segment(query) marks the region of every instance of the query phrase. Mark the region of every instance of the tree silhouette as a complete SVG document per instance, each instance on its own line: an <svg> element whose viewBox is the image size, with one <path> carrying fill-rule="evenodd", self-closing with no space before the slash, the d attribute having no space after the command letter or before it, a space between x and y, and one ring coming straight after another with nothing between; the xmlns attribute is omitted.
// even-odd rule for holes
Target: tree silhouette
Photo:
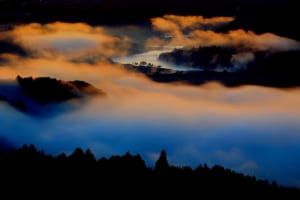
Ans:
<svg viewBox="0 0 300 200"><path fill-rule="evenodd" d="M69 160L72 161L84 161L85 155L82 149L78 147L74 150L74 152L69 156Z"/></svg>
<svg viewBox="0 0 300 200"><path fill-rule="evenodd" d="M90 162L95 162L96 160L95 156L93 154L90 149L87 149L85 152L84 157L85 155L85 161Z"/></svg>
<svg viewBox="0 0 300 200"><path fill-rule="evenodd" d="M122 191L122 197L140 198L140 194L132 191L141 191L150 195L151 198L155 198L159 195L163 197L173 198L184 195L186 199L191 199L199 195L210 195L210 197L217 197L221 192L224 197L241 198L240 194L247 194L247 197L256 198L263 196L274 197L278 197L284 199L295 199L300 197L300 192L299 188L287 187L279 186L274 180L271 184L268 180L258 180L254 177L244 175L218 165L209 168L206 164L199 165L195 170L188 166L182 167L173 166L168 163L166 151L162 150L155 164L155 169L147 168L144 161L139 154L133 156L128 152L121 156L114 155L107 159L102 157L97 161L89 148L85 151L78 147L69 157L64 152L55 157L46 154L41 150L37 150L34 145L24 145L19 149L13 149L9 152L0 152L0 172L2 184L11 182L16 189L25 188L33 192L35 187L40 191L57 195L62 193L74 198L81 194L89 196L97 195L100 188L104 195L113 188L113 192L112 197L118 197L118 191ZM71 186L73 192L64 189L66 185ZM33 184L27 184L27 180L31 180ZM2 186L2 191L6 190Z"/></svg>
<svg viewBox="0 0 300 200"><path fill-rule="evenodd" d="M169 168L169 164L167 158L166 151L164 150L162 150L160 154L160 156L156 162L155 165L155 170L159 171L163 171L168 169Z"/></svg>

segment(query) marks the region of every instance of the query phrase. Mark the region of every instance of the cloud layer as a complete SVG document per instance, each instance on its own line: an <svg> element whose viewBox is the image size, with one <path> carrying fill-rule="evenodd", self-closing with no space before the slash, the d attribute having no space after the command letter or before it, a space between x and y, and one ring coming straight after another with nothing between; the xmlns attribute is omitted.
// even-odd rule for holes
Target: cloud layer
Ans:
<svg viewBox="0 0 300 200"><path fill-rule="evenodd" d="M240 29L236 30L232 30L226 33L215 32L214 29L235 20L231 17L222 17L204 18L201 16L182 16L166 15L162 17L151 19L153 29L162 33L169 37L165 39L156 37L150 38L146 44L146 48L151 45L164 46L183 46L187 48L198 47L219 46L224 47L239 48L243 50L254 51L279 51L300 50L300 42L288 38L282 37L269 33L257 34L251 31L247 31Z"/></svg>
<svg viewBox="0 0 300 200"><path fill-rule="evenodd" d="M69 23L57 22L55 23L47 24L43 25L36 23L16 27L10 32L9 32L7 37L11 37L14 42L33 54L33 56L53 58L64 56L70 60L91 59L104 58L115 56L125 55L131 46L131 42L129 38L125 37L116 37L108 35L103 27L92 27L83 23Z"/></svg>
<svg viewBox="0 0 300 200"><path fill-rule="evenodd" d="M198 48L206 48L208 53L213 49L207 49L216 47L230 50L234 52L228 60L226 61L228 66L224 66L220 63L224 62L224 57L228 56L224 50L223 55L216 52L214 58L210 62L216 65L210 68L216 68L216 71L230 71L234 72L247 69L250 62L255 62L256 58L255 53L265 53L266 57L271 54L292 51L300 51L300 42L289 38L279 36L272 33L267 33L257 34L252 31L246 31L242 29L232 30L225 32L218 32L217 29L223 25L227 24L235 19L231 17L220 17L204 18L201 16L182 16L166 15L164 16L151 19L153 29L162 35L156 36L149 38L145 44L145 49L148 50L159 47L163 49L167 47L172 48L182 49L185 51L176 58L177 53L165 55L163 61L176 65L186 65L190 67L196 67L202 69L206 69L206 66L197 65L195 66L194 63L206 63L197 61L198 57L191 55L191 50L197 51ZM204 59L211 59L209 58L201 58Z"/></svg>
<svg viewBox="0 0 300 200"><path fill-rule="evenodd" d="M253 86L246 86L234 88L226 88L215 82L198 87L181 84L163 84L152 82L143 75L128 71L121 66L108 61L109 57L126 53L131 44L132 38L111 36L103 27L93 27L83 24L54 23L45 25L33 24L17 27L6 35L32 54L28 58L12 54L0 54L5 61L0 68L0 80L11 80L18 76L48 76L64 80L84 80L107 92L107 98L95 98L79 108L51 118L36 119L19 112L0 101L0 137L13 144L34 143L37 148L55 154L63 152L70 153L75 147L90 148L97 157L124 153L128 151L141 154L151 166L162 149L166 149L170 163L178 165L190 165L194 167L201 163L220 164L242 172L253 174L263 178L269 178L285 184L295 185L300 179L299 169L300 163L297 153L300 149L299 121L300 111L300 89L283 90ZM191 45L200 43L229 45L228 43L241 46L252 40L253 49L265 48L281 50L299 47L297 42L269 34L258 35L240 30L227 33L216 33L211 30L193 30L199 26L213 26L229 22L231 18L206 20L201 17L191 17L186 24L182 24L185 18L170 16L164 17L164 21L174 21L168 31L176 27L184 41ZM234 62L243 63L253 59L252 54L246 54L233 57ZM79 62L77 59L100 55L101 59L92 59L94 62ZM157 38L165 43L183 45L175 41L179 38L175 36L169 41ZM278 42L269 46L268 37ZM192 30L188 37L181 30ZM280 47L283 42L286 46ZM214 41L209 37L215 37Z"/></svg>

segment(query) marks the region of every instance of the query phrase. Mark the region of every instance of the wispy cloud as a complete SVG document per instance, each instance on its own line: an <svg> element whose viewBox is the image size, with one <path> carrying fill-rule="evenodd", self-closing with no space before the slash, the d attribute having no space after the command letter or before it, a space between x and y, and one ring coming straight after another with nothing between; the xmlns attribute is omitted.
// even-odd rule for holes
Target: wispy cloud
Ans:
<svg viewBox="0 0 300 200"><path fill-rule="evenodd" d="M181 16L168 15L158 18L154 18L151 20L153 29L164 34L167 38L154 37L149 39L146 44L146 48L153 45L162 46L182 46L190 48L193 47L198 47L217 46L235 48L248 51L283 51L296 50L300 49L300 43L297 41L270 33L257 34L251 31L246 31L242 29L235 30L231 30L225 33L219 32L215 32L214 28L224 25L234 20L232 17L221 17L205 18L201 16Z"/></svg>
<svg viewBox="0 0 300 200"><path fill-rule="evenodd" d="M230 22L234 20L234 18L232 17L219 17L205 18L202 16L185 16L169 15L165 15L162 17L152 18L151 21L152 25L155 30L164 32L171 33L176 30L181 31L185 31L189 30L189 31L197 29L214 29L229 23Z"/></svg>
<svg viewBox="0 0 300 200"><path fill-rule="evenodd" d="M93 27L83 23L71 23L55 22L57 23L46 24L44 25L36 23L15 27L12 31L7 33L7 37L12 38L14 42L33 54L35 56L50 57L48 58L65 57L71 60L71 59L106 58L114 56L126 55L127 51L131 48L131 40L127 37L119 37L111 36L105 32L105 29L101 27Z"/></svg>

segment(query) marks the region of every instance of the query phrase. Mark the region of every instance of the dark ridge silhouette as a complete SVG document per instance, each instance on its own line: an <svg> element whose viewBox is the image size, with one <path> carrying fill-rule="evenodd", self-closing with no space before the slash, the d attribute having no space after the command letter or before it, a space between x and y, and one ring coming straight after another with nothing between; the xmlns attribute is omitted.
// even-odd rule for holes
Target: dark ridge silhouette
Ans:
<svg viewBox="0 0 300 200"><path fill-rule="evenodd" d="M21 195L29 195L32 197L38 197L41 193L53 196L59 195L61 197L66 195L70 198L78 197L78 195L85 195L85 198L91 198L96 196L109 195L109 197L140 198L145 195L149 198L155 198L156 196L173 198L184 195L185 199L190 199L206 195L210 197L218 197L221 193L223 197L240 198L244 196L255 198L268 197L277 197L287 199L291 198L296 199L300 197L300 189L293 187L282 186L273 181L263 180L257 179L253 176L244 175L225 168L219 165L215 165L210 168L205 164L193 169L187 166L182 167L174 166L168 164L166 151L162 150L154 168L147 167L139 154L133 156L128 152L122 156L114 155L109 158L103 157L97 160L89 149L85 151L78 147L69 156L62 152L59 156L48 155L31 144L27 145L25 144L19 149L12 149L8 152L0 150L0 169L3 195L12 185L16 191L20 189L28 192ZM14 197L15 193L10 193L10 197ZM29 180L31 184L26 184Z"/></svg>
<svg viewBox="0 0 300 200"><path fill-rule="evenodd" d="M34 78L30 77L24 78L18 75L17 80L25 94L37 101L42 102L59 102L66 101L70 99L83 97L85 94L92 95L104 95L104 92L87 83L83 81L71 81L67 82L48 77L42 77Z"/></svg>
<svg viewBox="0 0 300 200"><path fill-rule="evenodd" d="M168 62L179 65L197 68L201 70L197 71L177 71L165 69L159 67L147 66L140 66L136 67L132 65L124 65L124 67L130 70L137 71L146 75L154 81L167 83L172 82L184 82L188 84L199 85L212 81L217 81L229 87L233 87L243 85L255 85L284 88L300 86L300 83L298 66L300 66L300 51L296 50L283 52L272 52L260 51L250 52L253 56L253 60L243 63L235 63L232 59L232 55L239 53L241 49L233 48L215 47L202 47L190 49L175 49L174 51L160 54L159 59Z"/></svg>
<svg viewBox="0 0 300 200"><path fill-rule="evenodd" d="M232 48L226 48L215 46L211 46L213 47L203 47L188 49L175 49L174 51L166 53L161 53L159 56L159 60L177 65L200 68L206 70L215 70L219 67L222 66L230 68L234 67L232 63L231 62L232 55L238 53L238 49Z"/></svg>
<svg viewBox="0 0 300 200"><path fill-rule="evenodd" d="M255 85L268 87L283 88L292 88L300 86L300 80L297 78L298 74L287 73L282 70L282 74L277 73L269 73L265 70L266 74L261 73L254 71L247 71L237 72L233 73L224 71L225 72L201 71L191 71L187 72L177 71L178 72L164 73L157 72L149 74L146 74L150 79L157 82L166 83L181 83L195 85L201 85L210 82L218 82L222 84L227 87L236 87L244 85ZM138 71L140 69L134 69Z"/></svg>
<svg viewBox="0 0 300 200"><path fill-rule="evenodd" d="M242 47L225 47L214 46L210 47L202 47L187 49L176 49L171 52L162 53L158 56L160 60L174 64L197 68L208 71L214 71L218 69L221 71L230 71L232 72L245 70L256 71L265 71L271 74L277 71L283 71L286 73L296 73L300 62L299 58L300 54L300 50L295 50L278 52L260 51L256 51ZM240 63L237 63L232 60L233 56L240 53L251 53L254 59L246 63L242 63L242 67Z"/></svg>
<svg viewBox="0 0 300 200"><path fill-rule="evenodd" d="M31 115L36 116L50 116L60 111L65 111L73 108L71 104L68 101L73 99L78 100L84 100L90 97L97 96L105 96L106 94L101 90L86 82L78 80L72 81L63 81L48 77L37 77L37 78L17 76L16 83L8 82L4 82L0 83L0 101L4 101L18 110ZM57 110L56 108L58 104L63 105ZM77 102L83 103L83 101L79 101Z"/></svg>

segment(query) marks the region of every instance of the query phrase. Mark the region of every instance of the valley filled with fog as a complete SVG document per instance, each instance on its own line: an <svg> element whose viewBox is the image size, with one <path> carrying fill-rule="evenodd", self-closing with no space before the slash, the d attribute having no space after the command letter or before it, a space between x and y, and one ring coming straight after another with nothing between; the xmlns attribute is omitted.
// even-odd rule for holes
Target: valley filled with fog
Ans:
<svg viewBox="0 0 300 200"><path fill-rule="evenodd" d="M281 184L300 187L300 159L297 155L300 150L300 89L294 81L290 84L289 73L283 73L287 69L294 69L291 65L282 66L282 79L294 87L269 87L259 84L249 84L241 79L241 85L234 87L227 87L217 78L199 85L187 83L177 77L176 81L165 83L153 80L147 73L141 73L138 67L145 67L161 75L179 72L201 72L207 70L205 66L177 65L170 61L166 62L159 59L160 53L170 53L177 49L185 50L202 47L218 47L235 49L229 56L229 66L219 65L218 59L222 59L222 54L218 54L207 62L212 64L214 73L233 73L245 70L255 62L259 53L263 52L263 56L300 51L300 41L270 33L256 33L250 30L237 29L226 31L220 31L222 27L235 20L235 17L214 17L166 15L149 19L148 24L132 24L116 26L61 22L47 23L28 23L16 25L11 30L2 30L0 38L0 83L0 143L6 146L19 147L25 143L32 144L48 153L56 155L62 152L71 153L76 147L89 148L97 157L108 156L129 152L141 154L148 166L152 166L163 148L167 151L169 163L180 166L189 165L193 167L206 163L210 166L219 164L240 172L275 181ZM27 96L17 79L18 76L35 78L42 77L50 77L70 87L70 81L81 80L102 91L105 95L94 95L81 99L67 99L57 102L41 102ZM273 81L266 72L258 74L260 79ZM155 68L169 69L160 74ZM20 102L26 106L27 110L17 106ZM130 69L122 64L131 65Z"/></svg>

